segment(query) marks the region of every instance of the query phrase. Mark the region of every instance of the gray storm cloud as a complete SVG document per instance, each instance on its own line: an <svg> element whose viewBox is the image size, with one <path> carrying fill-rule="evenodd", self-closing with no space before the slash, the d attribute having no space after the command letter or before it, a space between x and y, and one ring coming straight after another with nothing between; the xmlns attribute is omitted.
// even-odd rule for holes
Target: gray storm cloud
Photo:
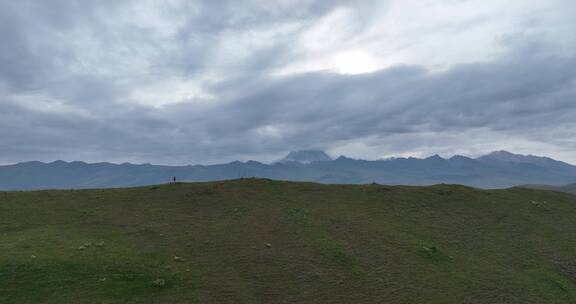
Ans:
<svg viewBox="0 0 576 304"><path fill-rule="evenodd" d="M572 4L568 1L528 1L522 6L503 6L491 1L432 1L424 7L417 1L284 1L272 4L268 1L0 1L0 163L34 160L130 161L175 164L230 161L236 159L273 159L289 150L312 147L359 157L375 158L393 154L482 153L492 149L510 149L520 152L545 154L574 162L576 118L576 40L570 30L576 23L564 13ZM405 14L435 8L447 18L423 20L421 27L412 27L413 20L403 20ZM363 60L371 64L366 71L347 73L346 68ZM502 16L486 17L491 10L512 12L502 24ZM474 39L492 42L480 50L467 42ZM428 41L428 27L434 28L441 42ZM472 2L483 8L479 13L469 9ZM459 20L447 13L458 8ZM466 35L451 39L456 31Z"/></svg>

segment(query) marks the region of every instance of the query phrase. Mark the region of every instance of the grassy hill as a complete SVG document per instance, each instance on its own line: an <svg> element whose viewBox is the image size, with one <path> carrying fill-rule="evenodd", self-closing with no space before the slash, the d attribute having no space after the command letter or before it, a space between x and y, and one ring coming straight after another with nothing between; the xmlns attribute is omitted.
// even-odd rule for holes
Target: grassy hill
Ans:
<svg viewBox="0 0 576 304"><path fill-rule="evenodd" d="M221 182L167 185L125 189L20 192L0 192L0 303L354 303L576 303L576 196L564 193L519 188L487 191L460 186L444 185L421 187L366 185L325 185L252 179Z"/></svg>

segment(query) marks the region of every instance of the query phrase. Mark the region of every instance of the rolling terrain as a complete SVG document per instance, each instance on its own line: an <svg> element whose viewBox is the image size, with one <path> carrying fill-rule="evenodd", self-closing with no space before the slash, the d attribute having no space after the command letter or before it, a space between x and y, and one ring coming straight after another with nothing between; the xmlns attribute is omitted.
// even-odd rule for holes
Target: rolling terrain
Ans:
<svg viewBox="0 0 576 304"><path fill-rule="evenodd" d="M502 190L482 190L456 185L439 185L426 187L367 185L328 185L253 179L241 179L224 182L182 183L120 189L34 191L30 192L0 192L0 303L79 303L433 303L576 303L576 196L552 191L518 188Z"/></svg>
<svg viewBox="0 0 576 304"><path fill-rule="evenodd" d="M572 193L576 194L576 182L572 184L561 186L541 185L522 185L521 187L536 189L548 190L555 191L563 192Z"/></svg>

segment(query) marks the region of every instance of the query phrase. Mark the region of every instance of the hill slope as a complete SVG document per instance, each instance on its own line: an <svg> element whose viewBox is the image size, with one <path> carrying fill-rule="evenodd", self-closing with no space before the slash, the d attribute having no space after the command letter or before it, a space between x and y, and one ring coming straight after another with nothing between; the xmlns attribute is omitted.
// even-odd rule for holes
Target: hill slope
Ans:
<svg viewBox="0 0 576 304"><path fill-rule="evenodd" d="M576 194L576 182L572 184L561 186L541 185L521 185L521 187L536 189L548 190L555 191L563 192L572 193Z"/></svg>
<svg viewBox="0 0 576 304"><path fill-rule="evenodd" d="M25 192L0 192L0 303L368 303L575 303L576 297L576 197L568 194L532 189L480 190L460 186L398 187L371 185L326 185L250 179L222 182L168 185L126 189Z"/></svg>
<svg viewBox="0 0 576 304"><path fill-rule="evenodd" d="M560 187L559 187L563 192L576 193L576 183L574 183L572 184L567 185Z"/></svg>

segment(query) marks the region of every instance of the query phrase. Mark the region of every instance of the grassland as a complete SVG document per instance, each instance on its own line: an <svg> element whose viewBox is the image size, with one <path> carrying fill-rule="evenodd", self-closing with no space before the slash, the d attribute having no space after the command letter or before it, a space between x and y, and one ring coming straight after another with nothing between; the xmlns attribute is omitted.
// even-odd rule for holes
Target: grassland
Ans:
<svg viewBox="0 0 576 304"><path fill-rule="evenodd" d="M75 303L468 303L576 303L576 196L564 193L519 188L487 191L452 185L417 187L370 185L325 185L252 179L221 182L165 185L123 189L17 192L0 192L0 303Z"/></svg>

